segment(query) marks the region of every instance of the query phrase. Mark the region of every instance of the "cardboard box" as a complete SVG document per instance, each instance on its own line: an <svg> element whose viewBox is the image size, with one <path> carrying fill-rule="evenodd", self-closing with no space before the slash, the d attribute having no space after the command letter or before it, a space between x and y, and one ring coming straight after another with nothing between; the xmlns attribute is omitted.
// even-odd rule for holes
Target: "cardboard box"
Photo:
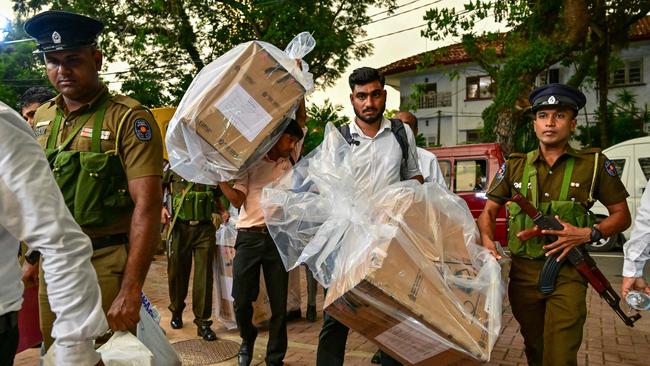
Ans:
<svg viewBox="0 0 650 366"><path fill-rule="evenodd" d="M205 91L186 111L180 120L193 128L206 142L212 146L233 166L238 169L247 167L263 156L259 146L269 145L274 137L281 133L286 125L285 118L305 92L304 87L257 42L252 42L226 70L222 73L216 87Z"/></svg>
<svg viewBox="0 0 650 366"><path fill-rule="evenodd" d="M403 220L411 230L398 230L410 242L406 245L394 239L374 249L367 261L358 264L345 278L339 279L329 288L325 302L326 311L344 324L376 343L394 358L407 365L417 365L474 364L489 359L492 341L490 334L485 330L490 320L485 310L489 308L484 293L457 285L448 286L443 278L446 269L457 278L473 278L477 271L472 267L469 254L465 245L463 227L443 213L432 215L434 209L416 201L404 212ZM441 339L469 352L476 360L460 352L448 348Z"/></svg>

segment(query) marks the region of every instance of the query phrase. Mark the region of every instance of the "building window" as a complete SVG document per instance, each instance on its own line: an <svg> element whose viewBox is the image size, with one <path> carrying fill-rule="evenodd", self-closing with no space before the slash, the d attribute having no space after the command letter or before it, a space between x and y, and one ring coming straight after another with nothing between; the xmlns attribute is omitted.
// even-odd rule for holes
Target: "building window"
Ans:
<svg viewBox="0 0 650 366"><path fill-rule="evenodd" d="M539 75L537 79L537 85L540 86L555 83L559 83L560 81L560 69L558 68L554 68L546 70Z"/></svg>
<svg viewBox="0 0 650 366"><path fill-rule="evenodd" d="M492 98L494 94L493 87L493 79L489 76L475 76L471 77L466 77L466 99L468 100L487 99Z"/></svg>
<svg viewBox="0 0 650 366"><path fill-rule="evenodd" d="M486 189L487 175L486 173L487 169L487 160L477 159L475 160L457 160L455 166L455 192L459 192L482 191Z"/></svg>
<svg viewBox="0 0 650 366"><path fill-rule="evenodd" d="M467 130L466 133L466 143L477 143L481 142L480 135L481 130L480 129L476 129L474 130Z"/></svg>
<svg viewBox="0 0 650 366"><path fill-rule="evenodd" d="M623 65L614 71L611 76L610 85L615 86L631 84L635 84L642 83L643 79L642 60L624 60Z"/></svg>

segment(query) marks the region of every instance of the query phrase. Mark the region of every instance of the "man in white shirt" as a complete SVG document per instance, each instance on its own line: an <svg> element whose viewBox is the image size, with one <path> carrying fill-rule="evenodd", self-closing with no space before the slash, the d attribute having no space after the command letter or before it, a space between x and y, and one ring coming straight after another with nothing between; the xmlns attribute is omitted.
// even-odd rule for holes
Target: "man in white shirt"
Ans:
<svg viewBox="0 0 650 366"><path fill-rule="evenodd" d="M351 150L354 157L352 162L358 189L359 198L368 197L391 184L408 179L414 179L422 183L423 177L418 167L415 138L410 128L404 128L399 121L393 122L383 117L386 101L385 78L375 68L363 67L353 71L349 78L349 83L351 90L350 99L356 116L353 123L341 128L342 133L351 145ZM317 366L336 366L343 365L346 341L349 329L334 318L325 313L323 325L320 333L317 354ZM398 365L398 363L386 354L382 354L382 365ZM406 141L400 142L401 136L406 136Z"/></svg>
<svg viewBox="0 0 650 366"><path fill-rule="evenodd" d="M624 262L622 274L623 278L621 293L624 298L631 290L640 291L650 295L650 288L643 277L643 272L646 261L650 258L650 181L648 181L642 197L630 238L624 245Z"/></svg>
<svg viewBox="0 0 650 366"><path fill-rule="evenodd" d="M429 151L419 147L417 147L418 162L419 168L422 173L425 182L435 182L445 187L448 187L438 162L436 155ZM414 135L417 139L418 133L418 121L415 115L407 111L400 111L394 116L409 126L413 132Z"/></svg>
<svg viewBox="0 0 650 366"><path fill-rule="evenodd" d="M48 293L51 306L57 317L52 334L57 344L56 365L92 365L101 364L100 355L94 349L94 339L107 331L108 327L101 306L101 298L95 272L90 263L92 252L90 240L81 230L67 209L41 148L34 138L32 132L19 115L0 101L0 135L3 139L0 149L0 231L0 251L5 254L0 257L0 365L12 365L18 341L17 314L22 304L23 285L21 281L21 270L16 256L10 253L18 253L19 241L24 240L30 249L39 250L42 255L45 280L48 284Z"/></svg>

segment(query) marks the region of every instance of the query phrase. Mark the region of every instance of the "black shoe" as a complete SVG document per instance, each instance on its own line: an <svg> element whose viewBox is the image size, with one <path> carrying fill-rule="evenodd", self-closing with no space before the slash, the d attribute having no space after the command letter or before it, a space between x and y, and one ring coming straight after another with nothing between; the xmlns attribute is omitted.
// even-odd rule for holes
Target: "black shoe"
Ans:
<svg viewBox="0 0 650 366"><path fill-rule="evenodd" d="M170 323L170 324L173 329L179 329L183 327L183 325L182 316L179 316L173 315L171 320Z"/></svg>
<svg viewBox="0 0 650 366"><path fill-rule="evenodd" d="M306 317L309 322L315 322L317 318L316 307L315 305L308 305L307 308Z"/></svg>
<svg viewBox="0 0 650 366"><path fill-rule="evenodd" d="M215 333L210 327L210 325L199 325L197 329L197 335L202 337L204 340L209 341L213 341L217 339L217 337Z"/></svg>
<svg viewBox="0 0 650 366"><path fill-rule="evenodd" d="M381 364L381 351L379 350L377 350L375 354L373 356L371 360L371 363L374 364Z"/></svg>
<svg viewBox="0 0 650 366"><path fill-rule="evenodd" d="M286 320L289 321L296 320L301 318L301 311L300 309L296 309L294 310L288 311L286 315Z"/></svg>
<svg viewBox="0 0 650 366"><path fill-rule="evenodd" d="M249 366L251 363L253 355L253 346L249 347L247 343L242 343L239 350L237 358L238 360L238 366Z"/></svg>

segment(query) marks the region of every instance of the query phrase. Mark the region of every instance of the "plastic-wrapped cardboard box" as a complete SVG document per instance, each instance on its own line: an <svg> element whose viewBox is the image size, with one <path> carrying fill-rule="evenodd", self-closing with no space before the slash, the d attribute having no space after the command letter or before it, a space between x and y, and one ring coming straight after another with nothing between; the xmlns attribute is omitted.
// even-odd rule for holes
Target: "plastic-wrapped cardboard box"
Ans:
<svg viewBox="0 0 650 366"><path fill-rule="evenodd" d="M189 126L210 145L215 148L228 163L238 169L245 168L260 158L277 135L282 132L287 122L285 118L297 104L298 100L304 95L305 89L274 57L257 42L251 42L227 68L221 75L218 85L213 88L206 88L205 93L184 111L181 121Z"/></svg>
<svg viewBox="0 0 650 366"><path fill-rule="evenodd" d="M435 208L425 207L425 201L414 201L404 214L396 237L389 242L375 248L365 262L361 262L344 277L335 281L328 290L324 305L326 311L347 326L375 342L386 352L404 364L418 365L472 364L477 362L465 354L449 348L453 346L464 350L478 360L488 361L493 341L490 331L490 301L485 295L486 291L477 291L475 285L463 287L463 279L474 280L478 273L471 264L471 256L467 248L463 228L441 212L431 215Z"/></svg>

